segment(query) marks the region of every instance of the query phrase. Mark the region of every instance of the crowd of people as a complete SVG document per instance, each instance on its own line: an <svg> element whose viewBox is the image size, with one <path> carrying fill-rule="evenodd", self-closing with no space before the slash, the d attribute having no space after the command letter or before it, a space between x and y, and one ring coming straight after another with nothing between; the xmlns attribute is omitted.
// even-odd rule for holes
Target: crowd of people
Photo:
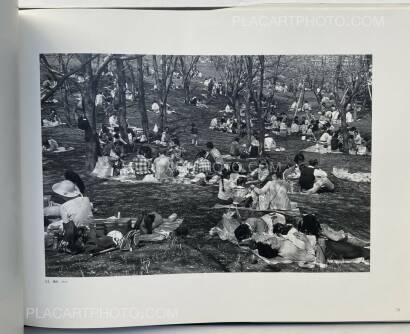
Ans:
<svg viewBox="0 0 410 334"><path fill-rule="evenodd" d="M275 168L273 159L260 159L260 139L256 130L257 119L253 117L246 121L243 107L240 112L240 121L236 117L232 106L228 104L219 116L212 118L208 129L237 135L230 144L228 155L223 155L213 142L207 142L204 149L198 148L194 159L188 160L178 138L166 127L160 131L156 124L151 133L146 134L142 129L120 124L115 112L107 113L109 123L98 130L99 157L93 175L104 178L124 176L143 182L172 182L183 179L190 183L201 185L218 185L216 203L228 209L230 227L237 242L249 245L265 258L281 257L302 262L314 262L321 256L326 257L332 254L344 258L364 257L369 259L368 243L342 231L335 231L325 224L319 224L312 215L303 216L297 226L288 224L285 215L296 208L289 198L289 193L294 192L310 195L325 191L334 192L336 187L325 171L321 169L317 159L306 160L304 154L300 152L294 157L294 164L285 169ZM340 130L340 114L330 98L323 97L319 112L314 113L310 104L305 100L300 107L298 102L294 100L289 109L290 113L278 113L275 107L264 115L265 134L264 151L279 150L274 136L300 136L302 140L312 141L332 151L343 151L345 139L350 153L363 154L370 150L369 141L363 138L357 128L349 126L346 139ZM93 218L93 205L87 196L85 186L78 174L67 170L64 180L52 185L53 199L45 203L44 214L46 220L58 218L55 222L47 221L48 229L63 231L65 250L72 252L85 247L78 244L86 236L91 244L112 245L114 238L98 238L90 232L90 224ZM149 234L164 221L159 213L151 212L144 215L137 228L141 234ZM214 78L204 80L209 96L224 95L223 85ZM255 212L273 211L277 213L241 220L238 210L232 212L232 207L249 209ZM115 94L114 90L97 93L96 108L112 104ZM85 132L86 142L92 135L87 118L83 114L78 120L78 127ZM44 136L42 142L44 151L55 151L59 146L54 139ZM190 127L191 145L198 147L199 129L193 122ZM42 120L43 127L62 123L53 110L48 118ZM346 121L349 125L354 120L349 105L346 111ZM239 159L258 158L254 165L242 164ZM201 100L195 97L190 100L190 104L196 106L201 105ZM160 105L154 102L151 107L153 112L160 113ZM247 138L250 125L252 134Z"/></svg>

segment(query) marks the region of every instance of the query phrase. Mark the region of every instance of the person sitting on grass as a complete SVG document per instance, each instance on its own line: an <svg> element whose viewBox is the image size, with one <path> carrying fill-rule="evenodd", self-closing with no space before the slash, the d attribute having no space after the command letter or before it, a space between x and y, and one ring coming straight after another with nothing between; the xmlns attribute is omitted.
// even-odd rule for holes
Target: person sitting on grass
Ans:
<svg viewBox="0 0 410 334"><path fill-rule="evenodd" d="M53 152L57 150L58 150L59 146L56 140L53 139L46 136L42 136L42 145L43 151Z"/></svg>
<svg viewBox="0 0 410 334"><path fill-rule="evenodd" d="M232 142L230 146L230 148L229 152L232 157L236 157L240 156L240 146L239 142L240 140L237 136Z"/></svg>
<svg viewBox="0 0 410 334"><path fill-rule="evenodd" d="M193 171L194 175L202 173L206 175L207 175L211 174L212 170L212 166L210 161L207 159L205 157L207 153L205 150L201 150L198 154L193 166Z"/></svg>
<svg viewBox="0 0 410 334"><path fill-rule="evenodd" d="M252 158L257 158L259 154L259 142L256 138L255 135L252 135L249 149L249 157Z"/></svg>
<svg viewBox="0 0 410 334"><path fill-rule="evenodd" d="M330 146L331 144L332 135L332 131L330 130L325 130L325 131L321 136L319 140L320 144L322 144L325 148Z"/></svg>
<svg viewBox="0 0 410 334"><path fill-rule="evenodd" d="M300 130L300 128L298 122L295 117L292 123L290 129L291 134L298 134Z"/></svg>
<svg viewBox="0 0 410 334"><path fill-rule="evenodd" d="M335 151L340 151L343 149L343 145L341 141L340 140L339 135L340 137L340 133L341 132L337 131L332 135L330 146L332 151L337 152Z"/></svg>
<svg viewBox="0 0 410 334"><path fill-rule="evenodd" d="M83 196L85 193L85 187L84 183L79 175L75 172L71 170L66 170L64 176L65 179L70 181L74 183L80 191Z"/></svg>
<svg viewBox="0 0 410 334"><path fill-rule="evenodd" d="M299 179L299 183L302 191L307 194L314 194L320 191L334 191L334 184L329 180L326 172L318 168L318 159L309 160L309 165L301 168L301 175Z"/></svg>
<svg viewBox="0 0 410 334"><path fill-rule="evenodd" d="M215 118L211 118L213 119L211 120L209 128L212 130L213 130L218 128L218 119L217 117L213 117Z"/></svg>
<svg viewBox="0 0 410 334"><path fill-rule="evenodd" d="M167 145L169 141L170 137L169 133L169 129L167 126L163 131L161 135L161 139L160 141L162 145Z"/></svg>
<svg viewBox="0 0 410 334"><path fill-rule="evenodd" d="M263 160L259 160L258 168L254 169L249 175L247 184L260 184L266 181L270 173L269 171L269 167L267 161Z"/></svg>
<svg viewBox="0 0 410 334"><path fill-rule="evenodd" d="M308 130L308 124L306 122L302 121L301 125L299 126L300 130L300 132L302 135L306 135Z"/></svg>
<svg viewBox="0 0 410 334"><path fill-rule="evenodd" d="M283 179L289 182L290 181L297 179L299 179L301 173L300 170L304 166L305 160L304 154L301 152L299 152L295 155L294 160L294 164L289 163L288 165L289 167L284 170L283 173Z"/></svg>
<svg viewBox="0 0 410 334"><path fill-rule="evenodd" d="M111 128L114 128L119 126L118 121L117 115L113 114L109 117L109 124Z"/></svg>
<svg viewBox="0 0 410 334"><path fill-rule="evenodd" d="M173 176L171 172L171 163L170 158L166 156L164 151L160 151L158 154L158 157L154 159L154 161L152 165L152 170L154 173L155 178L159 181L162 181L168 179L168 178Z"/></svg>
<svg viewBox="0 0 410 334"><path fill-rule="evenodd" d="M269 152L274 150L276 147L276 143L274 139L269 134L265 134L264 145L264 149Z"/></svg>
<svg viewBox="0 0 410 334"><path fill-rule="evenodd" d="M253 185L250 187L257 196L257 206L259 210L275 209L282 210L291 210L291 204L288 196L289 184L285 181L280 179L276 173L271 174L270 181L268 177L268 182L261 188L256 187Z"/></svg>
<svg viewBox="0 0 410 334"><path fill-rule="evenodd" d="M108 142L109 138L112 138L112 134L110 132L107 126L105 125L103 125L99 133L99 137L100 143L102 146L106 145Z"/></svg>
<svg viewBox="0 0 410 334"><path fill-rule="evenodd" d="M207 142L206 146L208 150L208 151L205 157L207 159L212 163L210 164L219 164L223 165L223 160L221 152L216 148L215 148L213 143L211 142Z"/></svg>
<svg viewBox="0 0 410 334"><path fill-rule="evenodd" d="M230 171L224 168L221 173L221 177L219 182L218 203L221 204L225 205L229 205L233 203L233 189L235 188L235 184L230 178Z"/></svg>
<svg viewBox="0 0 410 334"><path fill-rule="evenodd" d="M132 164L135 175L137 180L141 180L147 175L151 174L151 162L150 160L146 158L143 148L139 148L136 156L133 160Z"/></svg>
<svg viewBox="0 0 410 334"><path fill-rule="evenodd" d="M83 226L88 226L93 216L91 203L88 197L83 197L80 190L78 188L71 180L64 180L53 185L52 189L55 195L59 196L59 201L63 204L56 204L54 201L52 206L44 208L44 217L57 217L61 218L61 221L55 223L63 228L65 224L72 222L76 227Z"/></svg>

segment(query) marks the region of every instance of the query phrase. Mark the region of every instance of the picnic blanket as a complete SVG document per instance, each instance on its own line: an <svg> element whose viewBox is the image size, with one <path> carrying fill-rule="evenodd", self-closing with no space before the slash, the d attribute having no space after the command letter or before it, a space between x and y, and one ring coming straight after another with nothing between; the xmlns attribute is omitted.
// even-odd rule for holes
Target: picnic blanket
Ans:
<svg viewBox="0 0 410 334"><path fill-rule="evenodd" d="M44 122L44 125L41 127L46 128L50 128L66 125L66 123L54 122Z"/></svg>
<svg viewBox="0 0 410 334"><path fill-rule="evenodd" d="M150 242L161 241L166 239L170 237L171 233L173 232L182 224L183 220L182 218L173 220L168 219L164 219L162 224L161 225L154 229L152 234L149 234L139 235L138 238L141 241Z"/></svg>
<svg viewBox="0 0 410 334"><path fill-rule="evenodd" d="M230 205L216 204L212 207L210 209L218 210L220 209L239 210L253 212L265 212L263 213L272 212L279 213L285 215L285 216L300 217L300 209L296 206L296 202L291 202L291 207L293 207L289 210L269 209L265 210L261 210L233 205Z"/></svg>
<svg viewBox="0 0 410 334"><path fill-rule="evenodd" d="M183 219L171 219L167 218L169 219L164 219L162 224L153 230L153 234L141 234L140 230L133 230L128 232L122 239L119 243L119 248L122 250L131 250L141 242L157 242L162 241L169 238L174 231L183 223Z"/></svg>
<svg viewBox="0 0 410 334"><path fill-rule="evenodd" d="M52 151L45 151L45 152L53 154L67 152L72 151L75 149L72 147L67 147L69 148L62 147L58 147L56 150Z"/></svg>
<svg viewBox="0 0 410 334"><path fill-rule="evenodd" d="M332 171L332 173L335 177L339 179L346 180L354 182L365 182L370 183L371 181L371 173L358 172L354 173L349 173L347 169L334 167Z"/></svg>
<svg viewBox="0 0 410 334"><path fill-rule="evenodd" d="M302 151L307 152L313 153L326 154L331 153L334 154L340 154L343 152L337 151L333 151L329 148L331 147L324 147L323 145L319 144L315 144L311 146L310 146Z"/></svg>

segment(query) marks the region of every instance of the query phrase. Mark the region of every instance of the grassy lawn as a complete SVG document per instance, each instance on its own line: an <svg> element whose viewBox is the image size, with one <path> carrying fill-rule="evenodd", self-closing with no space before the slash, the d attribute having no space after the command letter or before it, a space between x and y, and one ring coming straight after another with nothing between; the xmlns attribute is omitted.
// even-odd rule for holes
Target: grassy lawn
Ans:
<svg viewBox="0 0 410 334"><path fill-rule="evenodd" d="M217 196L217 186L152 184L129 184L90 177L85 170L85 155L82 131L75 128L58 128L44 129L43 133L57 140L60 145L75 147L74 151L58 154L45 154L43 158L43 170L44 194L51 194L51 185L63 179L64 171L69 168L79 173L86 184L87 193L97 210L95 217L110 217L120 211L122 217L133 217L150 210L155 210L166 216L174 212L184 219L183 225L187 231L187 235L177 235L164 242L146 244L132 252L114 251L100 256L58 254L51 252L46 253L46 276L99 276L201 272L292 271L313 271L308 269L301 269L294 265L269 266L261 262L253 263L251 254L229 243L210 236L208 232L222 216L222 211L206 210L215 204ZM292 194L291 199L297 202L303 213L315 213L320 221L338 229L343 229L361 238L370 239L370 184L338 180L332 177L336 187L335 192L311 196ZM186 157L191 158L208 141L213 141L216 147L226 154L234 135L207 129L210 121L227 104L223 97L213 98L207 102L208 110L184 105L182 91L176 90L171 92L169 103L178 113L169 116L169 126L172 132L178 134L182 145L187 151ZM341 154L331 154L323 155L307 152L306 159L318 158L321 167L329 174L334 166L349 168L350 172L369 172L371 167L371 156L348 156ZM293 158L296 152L312 144L304 142L297 138L290 137L284 139L278 138L279 145L285 147L286 151L272 153L270 158L273 163L285 163ZM369 267L365 265L347 264L343 265L330 265L325 271L368 271ZM199 129L200 148L190 145L190 125L194 121ZM139 116L133 105L128 108L129 124L139 126ZM355 125L363 131L370 132L371 118L367 117L362 119ZM290 95L279 98L278 107L280 111L286 110L291 100ZM148 108L155 99L152 90L147 88L147 104ZM157 115L149 112L150 128L155 124ZM202 86L195 82L195 94L199 95L204 92Z"/></svg>

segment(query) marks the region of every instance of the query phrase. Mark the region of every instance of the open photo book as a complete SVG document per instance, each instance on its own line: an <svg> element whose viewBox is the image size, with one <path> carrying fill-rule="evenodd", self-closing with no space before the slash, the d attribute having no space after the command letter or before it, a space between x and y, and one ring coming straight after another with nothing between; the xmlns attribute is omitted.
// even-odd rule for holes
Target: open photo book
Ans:
<svg viewBox="0 0 410 334"><path fill-rule="evenodd" d="M410 48L406 39L410 31L410 9L406 6L264 6L209 10L43 9L15 12L11 1L1 4L1 38L2 187L3 215L1 239L2 291L1 307L14 315L4 319L10 331L23 322L30 326L68 328L94 328L173 324L232 323L402 322L410 319L409 181L408 94L410 90Z"/></svg>

